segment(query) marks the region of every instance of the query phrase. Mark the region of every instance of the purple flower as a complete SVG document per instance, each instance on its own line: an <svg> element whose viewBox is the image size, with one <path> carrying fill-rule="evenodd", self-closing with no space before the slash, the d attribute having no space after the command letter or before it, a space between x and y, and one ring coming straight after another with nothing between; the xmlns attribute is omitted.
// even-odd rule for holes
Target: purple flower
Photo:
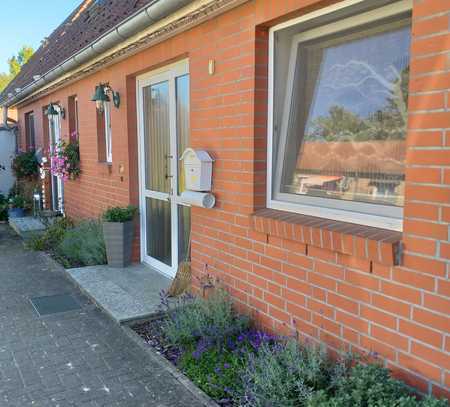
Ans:
<svg viewBox="0 0 450 407"><path fill-rule="evenodd" d="M200 339L195 350L192 354L193 358L197 360L200 359L204 352L206 352L211 346L210 340L207 338L204 338Z"/></svg>

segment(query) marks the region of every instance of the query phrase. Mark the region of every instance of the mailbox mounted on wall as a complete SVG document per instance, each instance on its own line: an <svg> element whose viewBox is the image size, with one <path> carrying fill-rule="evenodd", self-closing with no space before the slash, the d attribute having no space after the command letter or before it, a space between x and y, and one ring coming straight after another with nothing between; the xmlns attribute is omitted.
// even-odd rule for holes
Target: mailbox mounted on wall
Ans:
<svg viewBox="0 0 450 407"><path fill-rule="evenodd" d="M201 191L203 192L211 190L212 178L212 164L214 160L211 157L205 150L195 150L191 148L187 148L179 160L183 161L186 189L192 191Z"/></svg>

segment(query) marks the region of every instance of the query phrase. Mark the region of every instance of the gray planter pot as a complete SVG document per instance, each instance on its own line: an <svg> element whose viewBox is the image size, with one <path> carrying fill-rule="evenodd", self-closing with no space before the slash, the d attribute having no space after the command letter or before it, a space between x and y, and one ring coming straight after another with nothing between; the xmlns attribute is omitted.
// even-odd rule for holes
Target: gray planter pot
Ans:
<svg viewBox="0 0 450 407"><path fill-rule="evenodd" d="M123 223L109 222L103 222L103 232L106 248L108 264L110 267L123 268L131 264L132 248L134 233L134 226L133 221Z"/></svg>

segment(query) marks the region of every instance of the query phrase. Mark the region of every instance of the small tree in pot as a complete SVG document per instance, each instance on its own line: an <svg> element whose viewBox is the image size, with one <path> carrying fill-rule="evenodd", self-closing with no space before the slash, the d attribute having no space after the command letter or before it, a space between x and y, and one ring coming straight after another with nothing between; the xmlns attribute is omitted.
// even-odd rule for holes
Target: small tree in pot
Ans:
<svg viewBox="0 0 450 407"><path fill-rule="evenodd" d="M27 206L27 205L26 201L24 197L18 194L14 195L12 195L9 199L8 204L9 202L9 207L8 214L9 218L15 218L24 217L25 215L25 210Z"/></svg>
<svg viewBox="0 0 450 407"><path fill-rule="evenodd" d="M128 266L131 262L132 246L134 231L133 219L137 212L137 208L133 206L126 207L116 207L107 209L103 215L103 231L106 248L108 263L109 266L113 267L122 268Z"/></svg>

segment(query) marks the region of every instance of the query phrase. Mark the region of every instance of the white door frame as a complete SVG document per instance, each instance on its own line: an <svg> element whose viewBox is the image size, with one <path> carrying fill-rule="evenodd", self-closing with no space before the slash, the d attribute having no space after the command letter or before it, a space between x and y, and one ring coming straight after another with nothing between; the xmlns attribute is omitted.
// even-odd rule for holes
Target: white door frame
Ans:
<svg viewBox="0 0 450 407"><path fill-rule="evenodd" d="M189 74L189 64L187 59L150 72L137 77L136 85L138 129L139 185L141 251L141 261L150 265L166 276L173 278L179 265L178 252L179 239L178 228L178 206L180 203L180 199L178 195L178 159L182 152L177 151L178 147L177 143L176 100L176 78L184 75ZM145 183L146 178L145 155L145 141L143 97L143 89L149 86L167 81L169 86L170 154L170 171L171 178L170 193L164 193L147 189ZM172 267L154 258L150 257L147 253L147 237L146 198L152 198L171 202L171 257Z"/></svg>
<svg viewBox="0 0 450 407"><path fill-rule="evenodd" d="M59 113L57 115L49 117L49 146L51 155L54 151L54 146L61 141L61 112L59 106L54 105L55 110ZM64 194L63 190L64 186L63 180L59 177L56 177L56 185L55 182L55 177L50 173L51 184L52 200L52 205L53 207L56 199L57 207L53 209L64 213ZM52 121L54 124L55 133L52 137ZM58 194L55 198L54 194L55 189Z"/></svg>

